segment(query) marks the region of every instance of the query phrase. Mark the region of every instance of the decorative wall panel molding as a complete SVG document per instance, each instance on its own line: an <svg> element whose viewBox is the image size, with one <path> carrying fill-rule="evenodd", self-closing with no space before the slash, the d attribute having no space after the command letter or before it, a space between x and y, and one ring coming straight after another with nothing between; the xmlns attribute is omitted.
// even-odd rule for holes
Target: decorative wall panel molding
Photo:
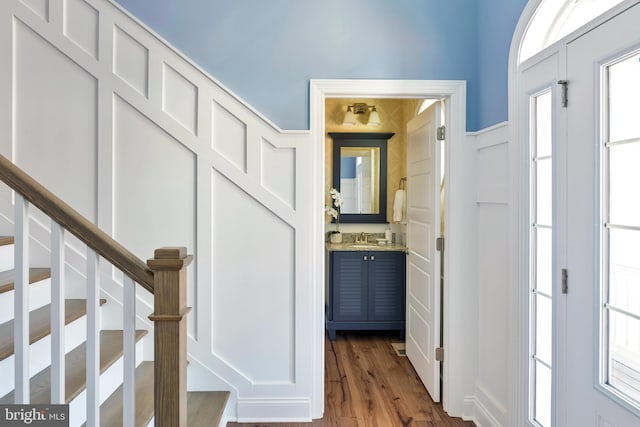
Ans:
<svg viewBox="0 0 640 427"><path fill-rule="evenodd" d="M123 30L115 26L114 29L114 65L113 72L134 89L146 97L148 92L148 82L149 52L147 48L137 41Z"/></svg>
<svg viewBox="0 0 640 427"><path fill-rule="evenodd" d="M311 151L309 134L281 131L109 0L2 0L0 10L0 153L9 157L144 260L150 257L155 246L186 246L196 257L188 272L188 302L194 309L188 318L190 377L199 377L198 388L225 388L233 391L230 418L236 417L238 407L250 408L251 417L300 419L301 414L311 414L312 375L310 338L313 334L310 282L311 250ZM12 209L8 192L0 190L0 232L9 232ZM120 281L115 277L104 285L110 295L115 295ZM82 272L82 260L74 256L69 266Z"/></svg>
<svg viewBox="0 0 640 427"><path fill-rule="evenodd" d="M45 21L49 22L49 0L21 0L22 3L28 7L41 18Z"/></svg>
<svg viewBox="0 0 640 427"><path fill-rule="evenodd" d="M66 36L94 58L98 59L99 18L99 14L97 10L89 4L83 0L65 0L64 15L64 32Z"/></svg>

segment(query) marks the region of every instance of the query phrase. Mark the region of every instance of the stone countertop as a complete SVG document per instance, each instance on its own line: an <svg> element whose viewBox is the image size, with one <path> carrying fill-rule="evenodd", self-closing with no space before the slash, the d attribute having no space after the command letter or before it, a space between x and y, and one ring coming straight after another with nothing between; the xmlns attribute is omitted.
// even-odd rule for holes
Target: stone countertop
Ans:
<svg viewBox="0 0 640 427"><path fill-rule="evenodd" d="M409 249L405 246L400 244L394 243L383 245L379 245L375 243L362 244L360 243L334 243L326 242L326 249L329 251L403 251L405 252Z"/></svg>

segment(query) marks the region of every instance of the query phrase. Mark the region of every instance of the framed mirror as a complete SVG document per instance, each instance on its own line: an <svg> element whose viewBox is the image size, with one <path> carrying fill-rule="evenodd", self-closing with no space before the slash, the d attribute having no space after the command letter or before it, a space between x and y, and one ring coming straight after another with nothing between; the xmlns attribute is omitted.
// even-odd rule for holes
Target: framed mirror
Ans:
<svg viewBox="0 0 640 427"><path fill-rule="evenodd" d="M333 141L333 187L340 191L343 201L343 205L340 211L340 221L344 223L386 223L387 191L387 142L395 133L329 133Z"/></svg>

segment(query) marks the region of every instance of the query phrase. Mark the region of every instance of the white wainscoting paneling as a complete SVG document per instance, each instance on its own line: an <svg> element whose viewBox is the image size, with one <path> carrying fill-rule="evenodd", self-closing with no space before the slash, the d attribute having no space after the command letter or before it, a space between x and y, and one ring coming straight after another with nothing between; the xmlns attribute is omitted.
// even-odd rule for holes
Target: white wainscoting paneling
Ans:
<svg viewBox="0 0 640 427"><path fill-rule="evenodd" d="M192 133L196 134L197 130L197 113L198 91L197 86L182 75L168 64L164 64L163 71L163 92L162 96L163 104L163 110L181 124Z"/></svg>
<svg viewBox="0 0 640 427"><path fill-rule="evenodd" d="M219 104L215 102L213 103L212 132L212 148L243 172L247 172L247 133L246 124L232 113Z"/></svg>
<svg viewBox="0 0 640 427"><path fill-rule="evenodd" d="M98 59L99 51L98 43L99 27L99 12L89 4L83 0L64 0L65 5L64 9L64 34L71 40L84 50L84 51L95 59Z"/></svg>
<svg viewBox="0 0 640 427"><path fill-rule="evenodd" d="M475 396L467 399L465 407L466 418L474 420L479 427L507 427L508 377L505 367L509 364L508 344L509 310L508 304L509 246L509 222L508 125L504 123L475 133L477 153L478 253L478 317L477 321L478 339L478 360Z"/></svg>
<svg viewBox="0 0 640 427"><path fill-rule="evenodd" d="M114 29L114 55L113 72L134 89L146 97L148 92L148 83L149 52L147 48L132 37L123 30L115 26Z"/></svg>
<svg viewBox="0 0 640 427"><path fill-rule="evenodd" d="M54 46L18 19L13 19L14 64L13 89L14 100L13 111L13 138L12 151L13 161L38 181L47 183L48 189L64 200L86 217L95 222L97 205L96 195L97 173L98 81L91 73L63 54Z"/></svg>
<svg viewBox="0 0 640 427"><path fill-rule="evenodd" d="M226 417L299 421L311 418L313 402L322 401L322 396L313 396L317 372L312 372L314 326L312 262L312 158L309 132L283 132L109 0L4 0L0 2L0 87L4 96L0 98L0 151L144 260L153 256L153 249L163 246L186 246L196 259L188 269L188 304L193 307L188 323L189 376L198 390L225 389L232 392ZM110 307L121 307L121 281L116 273L102 279L102 294L115 301ZM0 189L0 229L11 233L12 210L10 192ZM37 247L46 253L48 240L46 223L34 228ZM84 258L76 256L75 248L67 262L70 271L84 272ZM150 311L148 294L137 292L145 311ZM121 318L103 320L104 325L117 325Z"/></svg>
<svg viewBox="0 0 640 427"><path fill-rule="evenodd" d="M37 15L44 20L48 22L49 20L49 0L21 0L21 2L31 9Z"/></svg>
<svg viewBox="0 0 640 427"><path fill-rule="evenodd" d="M295 254L294 231L290 225L273 215L268 209L218 173L213 173L213 252L216 263L214 270L212 307L214 312L212 334L213 352L234 367L252 382L258 384L290 384L294 381L293 362L294 349L293 345L294 315L293 311ZM238 340L238 336L252 336L251 340Z"/></svg>
<svg viewBox="0 0 640 427"><path fill-rule="evenodd" d="M263 187L272 193L290 208L295 210L295 191L296 187L295 176L296 171L295 169L296 161L294 148L280 148L276 147L267 140L263 138L261 146L261 155L262 163L260 168L261 172L261 182Z"/></svg>

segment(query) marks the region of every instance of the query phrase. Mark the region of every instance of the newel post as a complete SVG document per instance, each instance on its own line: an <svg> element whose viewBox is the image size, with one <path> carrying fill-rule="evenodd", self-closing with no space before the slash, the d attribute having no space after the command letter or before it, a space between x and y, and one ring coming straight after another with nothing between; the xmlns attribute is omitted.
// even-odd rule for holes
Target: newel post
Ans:
<svg viewBox="0 0 640 427"><path fill-rule="evenodd" d="M192 256L186 254L186 248L179 247L156 248L153 259L148 259L147 264L154 273L154 313L148 317L155 323L155 359L154 364L155 392L155 426L160 427L181 427L187 425L187 393L186 389L187 341L186 315L190 310L186 305L186 268L192 260Z"/></svg>

